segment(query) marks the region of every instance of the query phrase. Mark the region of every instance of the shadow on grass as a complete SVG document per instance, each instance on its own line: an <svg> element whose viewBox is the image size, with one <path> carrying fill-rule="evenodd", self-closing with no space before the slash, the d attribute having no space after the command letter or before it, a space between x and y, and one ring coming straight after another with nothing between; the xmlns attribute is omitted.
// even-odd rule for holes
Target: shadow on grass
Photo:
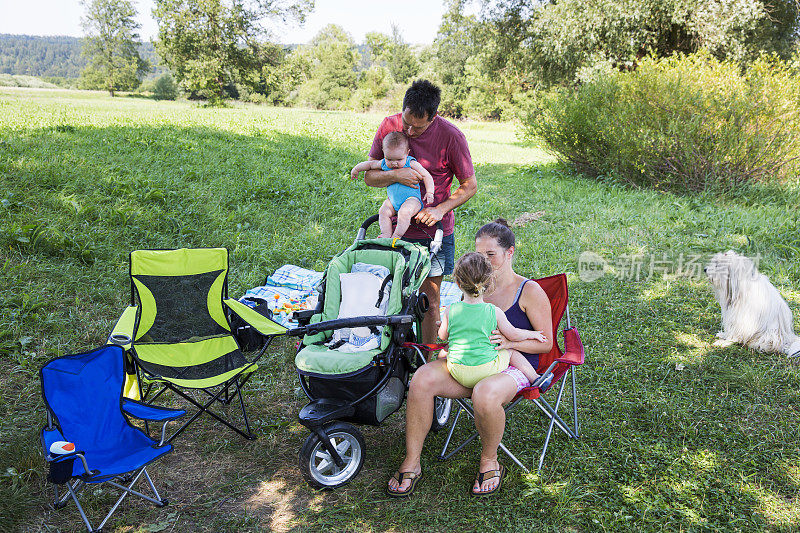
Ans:
<svg viewBox="0 0 800 533"><path fill-rule="evenodd" d="M4 174L18 181L5 188L22 208L13 210L2 243L27 252L42 252L54 257L77 256L88 246L92 259L119 261L133 248L226 245L236 253L242 244L253 245L258 240L274 241L263 248L276 248L276 255L308 263L319 254L320 247L330 255L337 251L317 238L318 234L300 243L316 226L334 234L359 224L364 214L375 210L370 192L343 177L360 156L337 148L323 140L275 133L268 136L242 136L205 128L102 128L72 127L68 130L35 130L7 141L0 149L5 154Z"/></svg>
<svg viewBox="0 0 800 533"><path fill-rule="evenodd" d="M351 484L335 492L314 492L304 483L297 466L297 453L305 433L295 418L304 401L297 393L291 348L286 346L265 362L246 393L260 440L248 443L205 421L153 471L173 506L165 511L127 500L114 524L217 530L301 529L394 530L514 529L524 522L545 529L661 529L668 523L676 529L794 528L799 524L796 512L779 503L798 500L798 452L784 447L795 438L798 374L742 349L717 350L708 345L719 320L710 291L697 281L631 283L609 277L587 284L575 277L579 253L589 249L611 256L632 252L712 252L749 233L760 239L770 261L785 238L757 226L782 210L729 215L716 203L697 200L689 206L678 197L565 177L557 163L521 168L511 165L478 164L479 194L458 210L457 255L471 249L474 232L489 219L542 211L542 216L517 228L516 270L536 277L570 271L572 313L588 349L587 365L580 370L582 438L574 442L556 434L540 478L526 477L513 468L502 492L490 501L477 501L466 494L477 468L477 443L447 464L434 461L443 436L430 436L424 454L425 479L412 499L396 502L383 495L385 483L402 458L403 410L378 428L364 428L368 451L364 470ZM0 146L0 175L8 204L3 208L2 259L18 264L18 270L0 272L0 282L19 293L39 295L42 305L22 313L19 305L2 307L0 327L14 338L31 337L14 362L4 354L3 397L20 399L5 411L0 430L14 446L3 455L0 467L17 469L12 485L0 484L0 498L13 502L0 513L16 526L78 528L81 520L73 509L47 512L43 462L37 463L37 427L44 421L34 370L58 350L74 352L102 342L127 296L127 255L132 249L223 245L232 250L231 294L239 295L285 262L320 270L351 241L360 222L378 208L385 192L347 179L351 166L366 157L321 138L265 132L247 136L201 127L69 127L6 133ZM542 443L544 426L528 405L510 422L506 442L532 465ZM89 512L98 517L102 506L92 505Z"/></svg>

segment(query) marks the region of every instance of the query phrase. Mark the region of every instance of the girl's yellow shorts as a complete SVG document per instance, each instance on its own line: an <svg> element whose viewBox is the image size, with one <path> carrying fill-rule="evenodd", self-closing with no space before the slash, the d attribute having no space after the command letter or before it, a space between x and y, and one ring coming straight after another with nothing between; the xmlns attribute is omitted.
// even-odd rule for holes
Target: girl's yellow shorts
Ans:
<svg viewBox="0 0 800 533"><path fill-rule="evenodd" d="M509 350L499 350L496 358L488 362L479 365L471 366L452 362L447 359L447 367L450 374L453 378L465 387L469 388L473 388L478 382L487 377L499 373L509 367L510 355Z"/></svg>

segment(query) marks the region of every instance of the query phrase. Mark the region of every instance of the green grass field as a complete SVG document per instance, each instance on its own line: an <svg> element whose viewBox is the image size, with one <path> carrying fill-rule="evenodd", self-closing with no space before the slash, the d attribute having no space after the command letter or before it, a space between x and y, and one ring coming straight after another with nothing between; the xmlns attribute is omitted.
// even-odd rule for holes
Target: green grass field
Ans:
<svg viewBox="0 0 800 533"><path fill-rule="evenodd" d="M785 296L800 324L800 192L797 188L753 190L726 197L682 196L621 187L571 176L541 149L517 141L513 124L462 123L476 164L480 192L457 214L457 255L468 251L476 228L494 218L536 214L517 230L517 270L534 277L569 272L572 317L581 332L589 358L579 372L581 439L555 434L540 477L511 468L502 492L492 499L477 501L466 494L477 472L478 443L447 463L435 460L445 435L429 435L423 467L427 475L410 501L391 501L382 491L402 456L403 410L378 428L364 427L368 453L363 471L351 484L334 492L313 492L302 480L296 462L305 431L295 419L302 404L289 341L279 343L251 382L245 397L260 439L250 442L207 422L198 423L151 472L170 506L160 510L128 498L108 527L117 531L329 530L368 531L618 531L796 531L800 526L800 454L799 449L800 369L782 356L711 346L721 318L709 285L702 277L676 274L678 260L698 265L726 248L760 258L760 267ZM352 240L360 222L377 210L384 192L345 179L352 165L364 158L381 115L234 106L228 109L202 109L187 103L106 97L99 93L0 88L0 411L0 531L77 531L83 526L74 506L53 512L37 435L45 418L36 371L48 358L101 345L128 298L127 259L131 249L226 245L232 252L231 295L238 296L285 262L319 270ZM544 423L527 407L511 419L505 441L533 466L544 438ZM578 257L586 250L602 255L615 271L587 283L578 276ZM88 498L87 513L96 522L116 497L107 489Z"/></svg>

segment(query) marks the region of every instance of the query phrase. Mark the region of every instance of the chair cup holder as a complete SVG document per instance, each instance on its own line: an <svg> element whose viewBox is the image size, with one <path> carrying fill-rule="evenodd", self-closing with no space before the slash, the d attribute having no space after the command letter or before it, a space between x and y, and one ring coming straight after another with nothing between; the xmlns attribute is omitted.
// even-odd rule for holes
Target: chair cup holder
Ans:
<svg viewBox="0 0 800 533"><path fill-rule="evenodd" d="M49 482L59 485L62 485L68 482L72 477L74 458L56 462L57 461L49 462L49 470L47 478Z"/></svg>
<svg viewBox="0 0 800 533"><path fill-rule="evenodd" d="M130 344L132 341L131 337L126 334L122 333L114 333L109 336L109 343L119 346L124 346Z"/></svg>

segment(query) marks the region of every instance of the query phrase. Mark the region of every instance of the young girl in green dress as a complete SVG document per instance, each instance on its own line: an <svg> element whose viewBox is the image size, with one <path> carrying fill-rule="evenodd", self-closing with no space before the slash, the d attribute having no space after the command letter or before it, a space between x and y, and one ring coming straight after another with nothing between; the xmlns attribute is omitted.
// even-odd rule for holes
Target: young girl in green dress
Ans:
<svg viewBox="0 0 800 533"><path fill-rule="evenodd" d="M531 383L546 388L546 383L535 383L540 377L534 368L519 351L511 349L499 349L489 340L493 331L498 330L509 340L515 342L533 339L542 342L547 341L541 331L524 330L512 326L500 308L483 300L483 294L492 283L493 267L481 253L471 252L461 257L456 263L453 274L454 280L463 293L463 301L452 304L445 311L438 333L441 339L448 342L450 346L439 355L447 357L447 369L453 378L467 388L471 388L484 378L502 371L512 365L524 373Z"/></svg>

